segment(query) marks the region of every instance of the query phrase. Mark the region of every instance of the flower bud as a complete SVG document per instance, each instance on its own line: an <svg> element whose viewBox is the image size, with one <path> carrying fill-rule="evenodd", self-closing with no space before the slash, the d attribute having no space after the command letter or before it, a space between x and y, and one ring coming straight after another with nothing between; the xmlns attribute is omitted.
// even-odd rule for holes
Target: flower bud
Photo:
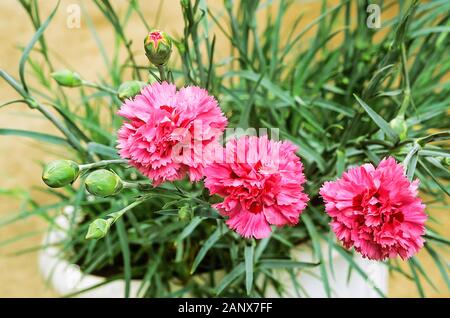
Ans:
<svg viewBox="0 0 450 318"><path fill-rule="evenodd" d="M78 73L67 70L58 70L60 71L53 72L51 75L52 77L59 85L69 87L78 87L82 85L82 80Z"/></svg>
<svg viewBox="0 0 450 318"><path fill-rule="evenodd" d="M87 239L100 239L104 237L105 237L109 230L111 224L110 224L109 220L101 219L95 219L89 226L88 231L85 237Z"/></svg>
<svg viewBox="0 0 450 318"><path fill-rule="evenodd" d="M105 169L100 169L95 171L94 171L87 176L85 183L88 192L96 196L105 197L109 196L114 195L120 192L123 186L122 182L119 176L113 172Z"/></svg>
<svg viewBox="0 0 450 318"><path fill-rule="evenodd" d="M151 31L147 36L144 41L144 46L146 54L148 58L151 63L157 66L166 64L170 56L172 48L172 42L166 33L156 29Z"/></svg>
<svg viewBox="0 0 450 318"><path fill-rule="evenodd" d="M70 160L56 160L47 164L44 168L42 176L42 180L50 187L55 188L59 188L69 184L75 181L79 174L79 168L78 164Z"/></svg>
<svg viewBox="0 0 450 318"><path fill-rule="evenodd" d="M408 128L405 120L404 115L398 115L398 116L391 120L390 123L391 128L399 135L400 140L403 140L407 138L407 134Z"/></svg>
<svg viewBox="0 0 450 318"><path fill-rule="evenodd" d="M128 81L121 84L118 89L118 95L117 95L120 100L123 101L126 99L131 98L138 94L142 89L142 88L146 86L146 83L141 81Z"/></svg>
<svg viewBox="0 0 450 318"><path fill-rule="evenodd" d="M184 206L180 208L178 212L178 217L180 221L190 221L193 215L193 213L189 206Z"/></svg>

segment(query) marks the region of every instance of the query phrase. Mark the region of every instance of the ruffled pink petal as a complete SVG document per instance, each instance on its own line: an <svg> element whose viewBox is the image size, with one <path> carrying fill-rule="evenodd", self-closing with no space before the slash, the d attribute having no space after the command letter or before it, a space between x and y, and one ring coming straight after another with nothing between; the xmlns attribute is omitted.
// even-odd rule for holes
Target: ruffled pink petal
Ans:
<svg viewBox="0 0 450 318"><path fill-rule="evenodd" d="M366 258L378 260L399 256L403 259L407 259L417 253L424 243L425 223L427 217L424 211L425 206L417 195L418 191L418 180L411 182L406 178L402 165L396 163L395 159L390 157L382 160L376 168L368 164L351 169L338 180L331 182L325 182L319 191L325 202L325 209L332 219L331 226L337 237L348 248L353 247Z"/></svg>
<svg viewBox="0 0 450 318"><path fill-rule="evenodd" d="M299 158L295 155L296 147L288 142L274 142L265 137L250 137L246 136L239 139L234 139L228 142L224 150L225 163L213 163L205 168L205 187L213 194L218 194L224 198L223 202L215 206L223 216L228 218L227 224L244 237L253 237L258 238L267 237L271 231L270 225L282 226L298 224L300 215L306 206L308 198L304 193L302 185L306 182L303 173L303 167Z"/></svg>
<svg viewBox="0 0 450 318"><path fill-rule="evenodd" d="M164 82L149 85L143 88L140 93L133 99L126 100L117 113L128 120L123 125L118 132L118 147L120 156L126 159L143 174L153 180L155 186L166 181L180 180L188 173L191 181L200 180L203 176L203 171L206 164L203 158L203 149L211 143L217 143L227 124L227 120L221 111L214 97L210 96L206 90L196 87L184 88L177 92L175 85Z"/></svg>

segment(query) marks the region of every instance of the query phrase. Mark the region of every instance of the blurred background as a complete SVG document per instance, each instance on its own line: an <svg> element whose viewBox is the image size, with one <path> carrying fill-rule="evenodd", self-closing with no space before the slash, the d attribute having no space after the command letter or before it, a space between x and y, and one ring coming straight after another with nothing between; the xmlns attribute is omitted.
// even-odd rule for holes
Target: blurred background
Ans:
<svg viewBox="0 0 450 318"><path fill-rule="evenodd" d="M91 1L62 0L58 12L45 33L50 52L56 56L61 64L54 66L74 69L85 78L94 81L106 72L99 50L87 24L92 23L95 27L107 50L113 47L113 30L102 14ZM57 295L47 288L38 271L36 249L46 228L46 222L37 218L32 218L0 229L0 297L56 297ZM43 204L50 203L50 199L45 193L33 188L41 184L41 163L57 158L49 147L42 148L40 144L29 139L10 136L0 136L0 219L17 210L21 201L21 188L30 189L34 199ZM17 0L1 0L0 5L0 40L2 44L0 52L0 67L11 74L17 74L22 49L31 39L35 31L26 13ZM148 24L164 30L176 37L183 32L183 22L178 0L150 0L141 2L142 14L146 17ZM16 105L0 109L0 128L26 129L59 135L40 116L30 111L26 105ZM427 284L423 284L428 297L450 297L450 293L441 279L439 272L424 250L419 257L438 290L432 288ZM146 29L140 20L131 18L126 29L128 36L133 42L132 49L137 52L138 64L146 64L146 59L141 48ZM389 297L417 297L415 284L397 274L391 274L389 282ZM297 1L304 11L309 12L301 22L305 25L320 14L321 1ZM447 235L450 224L450 216L439 208L427 211L442 224L435 229ZM80 28L68 28L67 21L73 4L79 4L82 9ZM0 104L18 97L16 93L2 81L0 81ZM58 2L53 0L40 0L41 20L43 21ZM128 0L114 0L112 2L118 12L123 15ZM208 4L219 11L222 4L222 0L209 0ZM395 6L387 12L382 12L382 20L396 13ZM25 232L28 236L18 241L10 240ZM16 197L2 195L6 192L15 193ZM293 11L289 15L295 18L298 13ZM339 1L329 1L331 6ZM293 21L284 21L286 26Z"/></svg>

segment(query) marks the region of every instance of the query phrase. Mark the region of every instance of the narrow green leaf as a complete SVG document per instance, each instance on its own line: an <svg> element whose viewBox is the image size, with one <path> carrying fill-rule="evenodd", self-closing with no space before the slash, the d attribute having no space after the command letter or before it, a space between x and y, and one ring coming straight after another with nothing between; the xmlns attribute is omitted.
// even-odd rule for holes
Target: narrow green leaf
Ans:
<svg viewBox="0 0 450 318"><path fill-rule="evenodd" d="M413 280L412 276L405 272L399 265L399 264L398 260L392 260L392 259L387 262L387 264L389 272L394 271L399 273L409 280ZM391 263L395 263L395 265L393 264Z"/></svg>
<svg viewBox="0 0 450 318"><path fill-rule="evenodd" d="M261 75L251 71L246 70L244 71L235 71L229 72L223 76L224 78L237 76L235 77L244 78L253 81L257 83L260 82L260 85L267 89L269 91L275 96L276 96L290 105L294 105L295 101L290 94L282 89L277 85L272 82L266 77L260 79Z"/></svg>
<svg viewBox="0 0 450 318"><path fill-rule="evenodd" d="M236 279L240 276L244 274L245 270L245 266L244 262L241 262L230 272L222 279L216 288L216 295L218 295L228 286Z"/></svg>
<svg viewBox="0 0 450 318"><path fill-rule="evenodd" d="M354 255L349 255L347 251L345 250L340 246L336 244L335 243L335 248L338 253L340 254L346 259L350 266L354 268L366 281L370 279L369 278L366 272L354 261L353 256ZM382 297L386 297L384 293L376 286L374 285L373 287L376 292Z"/></svg>
<svg viewBox="0 0 450 318"><path fill-rule="evenodd" d="M289 276L290 278L295 291L296 295L297 298L301 298L300 290L302 289L300 285L297 280L297 278L295 274L294 270L290 269L288 270Z"/></svg>
<svg viewBox="0 0 450 318"><path fill-rule="evenodd" d="M181 239L180 241L175 241L176 249L175 263L180 263L183 259L184 247L184 243Z"/></svg>
<svg viewBox="0 0 450 318"><path fill-rule="evenodd" d="M324 109L333 111L344 115L350 117L354 117L355 113L352 109L346 108L344 106L334 102L325 100L313 100L309 103L311 103L311 107L319 107ZM296 96L296 101L298 101L298 99Z"/></svg>
<svg viewBox="0 0 450 318"><path fill-rule="evenodd" d="M97 154L110 158L117 159L115 158L120 158L115 148L111 147L101 144L93 142L89 142L87 146L88 151Z"/></svg>
<svg viewBox="0 0 450 318"><path fill-rule="evenodd" d="M254 246L253 244L251 245L247 245L245 248L245 261L246 281L246 288L247 296L250 296L252 288L253 282L253 268L254 250Z"/></svg>
<svg viewBox="0 0 450 318"><path fill-rule="evenodd" d="M439 178L436 177L431 170L427 167L423 161L419 160L419 164L425 171L433 180L439 187L439 188L447 194L447 196L450 196L450 192L446 187L445 185L440 182Z"/></svg>
<svg viewBox="0 0 450 318"><path fill-rule="evenodd" d="M426 230L425 239L434 240L434 241L442 243L446 245L450 245L450 240L442 236L437 233L432 231L428 228Z"/></svg>
<svg viewBox="0 0 450 318"><path fill-rule="evenodd" d="M336 153L337 158L336 161L336 174L339 178L343 173L345 168L346 155L345 157L345 148L344 150L338 149Z"/></svg>
<svg viewBox="0 0 450 318"><path fill-rule="evenodd" d="M289 268L309 268L314 267L319 265L319 263L301 262L285 259L262 259L264 260L260 260L258 264L259 268L264 269Z"/></svg>
<svg viewBox="0 0 450 318"><path fill-rule="evenodd" d="M444 280L446 284L448 289L450 290L450 281L448 273L448 266L446 267L445 268L438 254L430 245L431 244L425 244L425 248L429 254L432 258L440 272L442 277Z"/></svg>
<svg viewBox="0 0 450 318"><path fill-rule="evenodd" d="M416 267L414 263L409 262L409 264L413 278L420 296L420 297L424 298L425 296L425 295L422 284L418 275L416 271Z"/></svg>
<svg viewBox="0 0 450 318"><path fill-rule="evenodd" d="M418 261L417 257L411 257L409 260L409 262L413 263L419 272L435 291L437 291L437 289L434 283L431 279L427 274L419 260Z"/></svg>
<svg viewBox="0 0 450 318"><path fill-rule="evenodd" d="M91 141L89 139L84 133L77 125L74 121L73 119L74 117L72 113L68 111L57 105L52 104L53 108L63 117L68 127L67 128L71 131L78 137L82 139L83 141L87 142Z"/></svg>
<svg viewBox="0 0 450 318"><path fill-rule="evenodd" d="M14 100L6 102L2 104L0 104L0 108L16 103L23 103L28 104L28 102L26 100L22 99L16 99L18 100Z"/></svg>
<svg viewBox="0 0 450 318"><path fill-rule="evenodd" d="M67 146L68 144L67 140L63 138L56 136L32 131L13 129L9 129L3 128L1 129L0 130L0 135L11 135L30 138L49 143L59 145Z"/></svg>
<svg viewBox="0 0 450 318"><path fill-rule="evenodd" d="M191 234L195 229L204 219L200 217L194 217L191 221L184 229L180 234L177 239L179 241L183 240Z"/></svg>
<svg viewBox="0 0 450 318"><path fill-rule="evenodd" d="M436 133L417 139L417 143L423 146L424 145L428 143L445 140L450 140L450 130L445 130L447 131L443 131Z"/></svg>
<svg viewBox="0 0 450 318"><path fill-rule="evenodd" d="M396 142L400 139L399 138L397 134L383 118L379 115L362 100L356 95L354 93L353 95L359 103L371 118L382 131L391 139L395 142Z"/></svg>
<svg viewBox="0 0 450 318"><path fill-rule="evenodd" d="M327 297L331 297L331 291L328 278L326 267L322 253L320 239L318 233L314 224L310 217L305 213L302 214L302 219L306 227L312 242L314 253L318 260L320 264L320 271L323 284Z"/></svg>
<svg viewBox="0 0 450 318"><path fill-rule="evenodd" d="M128 242L127 233L122 218L117 220L116 225L117 231L119 238L122 254L124 265L125 292L124 297L129 299L130 295L131 273L131 262L129 246Z"/></svg>
<svg viewBox="0 0 450 318"><path fill-rule="evenodd" d="M35 231L25 232L16 236L6 239L1 240L0 243L0 247L10 245L18 241L20 241L27 238L35 236L40 235L46 231L44 230L37 230Z"/></svg>
<svg viewBox="0 0 450 318"><path fill-rule="evenodd" d="M260 84L264 77L265 73L264 71L260 76L257 81L251 90L248 102L244 104L244 107L241 114L239 122L239 127L246 128L248 127L250 114L252 109L253 109L253 104L255 100L257 91Z"/></svg>
<svg viewBox="0 0 450 318"><path fill-rule="evenodd" d="M330 228L330 230L327 237L324 238L327 240L328 246L328 263L330 272L332 277L335 278L336 278L334 268L333 254L333 250L334 246L335 238L336 237L333 231Z"/></svg>
<svg viewBox="0 0 450 318"><path fill-rule="evenodd" d="M272 239L277 241L290 248L292 248L295 246L290 241L282 236L275 233L272 233L271 238L272 236Z"/></svg>
<svg viewBox="0 0 450 318"><path fill-rule="evenodd" d="M108 278L107 278L99 283L88 287L89 288L84 288L81 290L68 294L61 296L65 298L70 298L75 297L84 293L88 291L93 290L100 287L122 278L121 275L115 275Z"/></svg>
<svg viewBox="0 0 450 318"><path fill-rule="evenodd" d="M418 157L418 153L416 152L411 158L411 159L408 166L407 173L406 173L409 180L412 180L414 177L414 175L417 163Z"/></svg>
<svg viewBox="0 0 450 318"><path fill-rule="evenodd" d="M450 153L440 149L435 150L427 149L423 149L419 151L419 155L421 156L425 156L440 157L450 158Z"/></svg>
<svg viewBox="0 0 450 318"><path fill-rule="evenodd" d="M441 170L439 171L443 173L448 177L450 177L450 170L441 163L440 161L433 157L426 157L426 161L428 162L437 168Z"/></svg>
<svg viewBox="0 0 450 318"><path fill-rule="evenodd" d="M153 259L150 259L148 266L148 268L145 274L141 284L138 290L137 294L140 296L144 290L144 288L148 288L151 286L151 282L153 277L156 272L161 261L162 254L162 250L160 247L160 250L153 261Z"/></svg>
<svg viewBox="0 0 450 318"><path fill-rule="evenodd" d="M270 240L270 236L259 241L256 248L254 257L255 261L259 260L259 259L267 247Z"/></svg>
<svg viewBox="0 0 450 318"><path fill-rule="evenodd" d="M409 36L412 38L419 37L421 36L425 36L434 33L449 33L450 31L450 26L435 26L437 27L424 28L414 32Z"/></svg>
<svg viewBox="0 0 450 318"><path fill-rule="evenodd" d="M48 26L53 18L59 6L60 3L59 0L56 6L53 10L50 15L44 22L37 30L35 34L33 36L31 40L25 48L21 57L19 64L19 74L20 78L23 88L26 92L28 92L28 88L26 84L25 77L25 64L31 51L36 43L40 38L45 30Z"/></svg>
<svg viewBox="0 0 450 318"><path fill-rule="evenodd" d="M193 274L207 253L222 236L224 231L223 232L222 227L219 226L211 235L205 242L194 260L190 273Z"/></svg>
<svg viewBox="0 0 450 318"><path fill-rule="evenodd" d="M408 153L405 158L403 162L403 165L406 170L406 174L409 180L412 180L414 175L417 163L418 157L418 152L420 148L419 144L415 144Z"/></svg>

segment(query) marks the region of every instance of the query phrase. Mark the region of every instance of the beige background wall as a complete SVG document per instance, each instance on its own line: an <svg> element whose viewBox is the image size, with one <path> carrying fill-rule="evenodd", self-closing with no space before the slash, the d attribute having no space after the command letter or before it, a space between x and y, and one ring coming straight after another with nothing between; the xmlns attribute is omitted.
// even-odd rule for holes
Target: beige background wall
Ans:
<svg viewBox="0 0 450 318"><path fill-rule="evenodd" d="M11 245L1 246L3 241L25 232L45 229L45 223L37 218L0 229L0 297L51 297L56 296L52 291L46 288L37 270L37 253L31 253L19 256L8 256L13 252L39 244L41 237L41 233ZM70 29L66 27L67 11L68 5L80 2L75 0L62 0L56 16L45 34L51 52L60 56L85 78L96 80L100 74L105 74L105 68L96 44L89 31L83 16L80 29ZM39 162L55 158L47 148L43 149L38 143L23 138L0 136L0 189L23 187L28 189L41 184ZM25 12L16 0L1 0L0 5L0 67L13 75L18 75L18 66L21 53L19 47L28 43L34 32L30 22ZM0 109L0 128L28 129L37 131L58 134L39 115L31 111L25 105L15 105ZM159 27L175 35L181 34L183 25L178 0L164 0ZM111 27L91 1L81 1L90 15L101 38L107 47L112 47L113 31ZM417 295L413 284L398 276L392 276L390 282L390 296L410 297ZM133 50L140 52L145 29L140 21L136 17L129 22L127 33L133 41ZM440 293L426 287L428 296L450 296L435 267L422 252L420 256L423 263L436 279ZM20 201L0 195L0 219L19 208ZM159 1L155 0L141 1L144 16L148 17L148 24L153 25ZM18 96L0 79L0 104ZM41 18L47 16L57 2L53 0L40 0ZM433 210L433 215L442 221L441 231L446 230L450 224L449 216L443 211ZM33 195L40 203L49 203L49 197L39 191L33 191ZM127 0L114 0L113 2L122 14ZM211 6L220 7L222 0L210 0ZM307 4L310 10L317 12L318 4ZM147 61L141 52L137 61L143 63ZM316 17L315 13L308 15L309 21ZM295 17L297 12L290 12L290 16Z"/></svg>

